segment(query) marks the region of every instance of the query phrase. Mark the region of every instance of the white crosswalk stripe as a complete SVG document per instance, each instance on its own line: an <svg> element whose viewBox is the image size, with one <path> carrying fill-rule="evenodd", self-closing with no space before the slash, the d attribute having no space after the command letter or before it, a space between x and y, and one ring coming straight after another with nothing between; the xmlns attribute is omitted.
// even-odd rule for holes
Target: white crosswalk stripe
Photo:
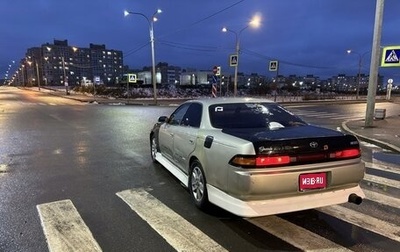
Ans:
<svg viewBox="0 0 400 252"><path fill-rule="evenodd" d="M174 211L152 195L150 190L141 188L123 190L115 194L129 206L131 210L143 220L177 251L228 251L224 247ZM70 200L63 200L39 205L37 207L50 252L73 251L103 251ZM328 238L306 228L299 224L295 224L279 216L274 215L256 218L249 218L245 220L273 236L303 251L352 251L352 249L332 241ZM383 220L376 216L369 215L349 208L344 204L320 208L316 210L340 221L361 228L367 232L371 232L384 237L395 242L400 242L400 227L394 223ZM377 204L400 210L400 199L363 187L366 197L365 204L372 205ZM368 183L378 183L400 189L400 183L394 179L390 179L369 174L366 175L364 180ZM400 174L399 170L367 162L366 166L370 169L374 169L388 173Z"/></svg>
<svg viewBox="0 0 400 252"><path fill-rule="evenodd" d="M340 251L352 251L350 250L314 233L283 219L276 216L267 216L258 218L250 219L246 219L251 223L273 235L298 248L304 251L333 251L331 252Z"/></svg>
<svg viewBox="0 0 400 252"><path fill-rule="evenodd" d="M197 228L191 224L144 190L140 189L133 189L116 193L123 200L144 220L151 226L172 246L179 251L226 251L223 247L210 238Z"/></svg>
<svg viewBox="0 0 400 252"><path fill-rule="evenodd" d="M293 113L301 117L306 118L321 118L325 119L342 120L347 120L351 119L352 120L361 119L364 117L357 115L359 116L347 115L343 115L333 112L317 111L309 110L305 110L294 108L289 110L293 112Z"/></svg>
<svg viewBox="0 0 400 252"><path fill-rule="evenodd" d="M74 251L91 252L102 251L102 250L92 235L89 229L84 222L73 204L70 200L64 200L38 205L37 207L41 221L42 226L48 243L49 251L53 252L64 251Z"/></svg>
<svg viewBox="0 0 400 252"><path fill-rule="evenodd" d="M359 212L344 207L339 205L334 205L336 206L331 206L318 209L320 211L327 214L335 217L339 219L360 227L367 230L394 240L400 242L400 226L384 221L378 219Z"/></svg>

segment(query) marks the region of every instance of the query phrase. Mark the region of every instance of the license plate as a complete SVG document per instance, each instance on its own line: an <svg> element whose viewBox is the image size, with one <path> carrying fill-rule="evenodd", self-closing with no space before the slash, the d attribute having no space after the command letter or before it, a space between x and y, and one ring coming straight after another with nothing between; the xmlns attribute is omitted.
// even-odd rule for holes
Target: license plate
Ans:
<svg viewBox="0 0 400 252"><path fill-rule="evenodd" d="M300 191L308 190L313 189L317 189L326 188L327 183L326 180L326 173L311 173L307 174L300 174L299 179L299 187Z"/></svg>

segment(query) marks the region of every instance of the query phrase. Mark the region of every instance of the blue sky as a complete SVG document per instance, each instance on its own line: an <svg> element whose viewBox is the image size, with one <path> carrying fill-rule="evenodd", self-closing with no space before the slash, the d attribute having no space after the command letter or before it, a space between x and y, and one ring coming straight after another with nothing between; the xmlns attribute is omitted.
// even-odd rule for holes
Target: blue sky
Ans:
<svg viewBox="0 0 400 252"><path fill-rule="evenodd" d="M363 62L362 73L369 74L370 51L372 47L376 0L198 0L75 0L64 1L50 0L1 0L0 5L0 70L1 78L12 60L18 61L24 57L27 48L37 46L57 39L62 40L67 39L70 45L81 47L89 47L89 43L104 44L110 49L120 50L124 52L124 63L133 68L140 68L151 65L148 24L144 18L138 15L123 16L123 10L127 10L151 16L158 7L163 11L154 25L156 42L155 47L156 62L164 62L185 68L210 69L215 65L220 65L223 72L233 73L233 68L229 67L228 60L229 54L234 53L235 37L233 33L224 33L220 30L225 26L234 31L238 31L245 27L254 14L258 13L262 14L262 25L257 29L248 28L241 33L240 40L241 48L239 72L256 73L271 76L275 75L268 71L268 62L272 59L277 59L280 63L279 73L284 75L293 74L301 75L312 74L327 78L340 73L357 75L359 55L345 53L348 48L362 54L366 53ZM381 46L400 45L400 0L385 0ZM396 83L400 83L400 68L380 69L385 78L393 78Z"/></svg>

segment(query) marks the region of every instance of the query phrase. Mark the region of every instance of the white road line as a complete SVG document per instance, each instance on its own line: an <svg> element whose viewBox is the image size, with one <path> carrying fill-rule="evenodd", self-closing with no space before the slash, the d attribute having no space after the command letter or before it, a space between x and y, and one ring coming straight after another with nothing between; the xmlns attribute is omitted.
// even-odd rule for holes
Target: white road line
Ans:
<svg viewBox="0 0 400 252"><path fill-rule="evenodd" d="M400 181L389 179L372 175L368 174L365 174L364 176L364 180L369 182L381 184L393 187L399 189L400 189Z"/></svg>
<svg viewBox="0 0 400 252"><path fill-rule="evenodd" d="M49 203L37 205L38 210L44 232L50 252L62 252L66 251L83 252L102 251L89 229L86 225L71 201L67 199L68 200L63 200Z"/></svg>
<svg viewBox="0 0 400 252"><path fill-rule="evenodd" d="M279 217L273 215L269 216L254 218L250 218L246 220L269 233L273 235L303 251L326 251L324 252L333 251L331 252L340 251L352 251L348 249L304 228L296 225Z"/></svg>
<svg viewBox="0 0 400 252"><path fill-rule="evenodd" d="M156 231L173 247L178 251L227 251L221 246L197 228L162 203L143 189L133 189L122 191L117 193L118 196L130 206L133 211L134 211Z"/></svg>
<svg viewBox="0 0 400 252"><path fill-rule="evenodd" d="M399 208L400 206L400 199L389 196L379 193L363 188L362 189L366 196L366 198L370 200L378 203L396 208Z"/></svg>
<svg viewBox="0 0 400 252"><path fill-rule="evenodd" d="M339 219L360 227L375 233L386 237L396 241L400 242L400 227L394 224L386 222L381 220L359 212L344 207L339 205L335 205L333 206L325 207L317 209L317 210L329 215L333 216Z"/></svg>
<svg viewBox="0 0 400 252"><path fill-rule="evenodd" d="M382 165L377 164L368 162L365 162L365 166L372 169L379 170L392 173L399 174L400 174L400 170L393 167Z"/></svg>

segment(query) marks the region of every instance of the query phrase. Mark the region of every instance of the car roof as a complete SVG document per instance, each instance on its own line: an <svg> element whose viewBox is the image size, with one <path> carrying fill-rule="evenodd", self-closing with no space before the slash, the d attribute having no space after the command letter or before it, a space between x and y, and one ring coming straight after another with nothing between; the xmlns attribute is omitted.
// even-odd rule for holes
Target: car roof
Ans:
<svg viewBox="0 0 400 252"><path fill-rule="evenodd" d="M254 103L277 103L273 101L268 99L257 98L241 97L221 97L215 98L209 97L211 98L202 98L189 100L186 102L199 102L203 104L204 105L209 106L215 104L219 104L238 103L249 103L247 102Z"/></svg>

